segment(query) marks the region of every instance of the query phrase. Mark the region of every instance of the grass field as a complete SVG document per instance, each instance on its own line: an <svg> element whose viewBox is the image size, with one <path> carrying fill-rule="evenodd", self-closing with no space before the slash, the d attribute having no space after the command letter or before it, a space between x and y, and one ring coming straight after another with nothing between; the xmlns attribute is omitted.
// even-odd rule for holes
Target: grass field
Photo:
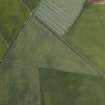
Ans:
<svg viewBox="0 0 105 105"><path fill-rule="evenodd" d="M72 32L70 32L64 36L65 38L68 42L72 42L73 45L82 53L87 56L87 58L95 63L102 68L104 68L105 70L105 5L94 5L87 7L79 19L73 27L71 31Z"/></svg>
<svg viewBox="0 0 105 105"><path fill-rule="evenodd" d="M43 105L104 105L105 103L104 96L105 98L105 84L104 79L99 77L89 75L74 73L57 71L53 69L44 69L46 68L40 70L41 91L43 96L42 99Z"/></svg>
<svg viewBox="0 0 105 105"><path fill-rule="evenodd" d="M23 0L23 1L30 9L34 9L40 1L41 0Z"/></svg>
<svg viewBox="0 0 105 105"><path fill-rule="evenodd" d="M25 20L27 15L27 11L25 9L19 1L20 0L0 0L0 34L5 41L7 44L8 42L8 45L11 43L17 34L17 32L22 25ZM1 43L0 41L0 59L7 48L5 47L3 46L6 46L2 44L4 44L2 40L1 42L2 39L0 39Z"/></svg>

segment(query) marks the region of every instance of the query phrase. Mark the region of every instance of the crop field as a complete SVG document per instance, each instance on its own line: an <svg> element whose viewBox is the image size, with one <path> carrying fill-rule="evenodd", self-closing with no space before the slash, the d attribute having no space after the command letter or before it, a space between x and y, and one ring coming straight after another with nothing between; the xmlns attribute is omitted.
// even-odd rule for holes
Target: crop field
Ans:
<svg viewBox="0 0 105 105"><path fill-rule="evenodd" d="M64 36L66 40L74 45L74 47L76 47L82 54L86 55L89 60L94 62L94 63L103 69L105 69L105 5L94 5L87 7L79 19L73 27L71 31L72 32L70 32Z"/></svg>
<svg viewBox="0 0 105 105"><path fill-rule="evenodd" d="M40 1L41 0L23 0L23 1L30 9L34 9Z"/></svg>
<svg viewBox="0 0 105 105"><path fill-rule="evenodd" d="M4 104L5 105L35 105L33 104L41 105L42 102L45 101L45 105L63 105L64 101L65 101L65 105L68 105L73 102L72 98L76 98L74 97L77 96L77 99L81 93L80 91L79 93L77 88L83 88L84 91L84 87L80 86L81 84L85 85L89 87L83 94L85 94L86 95L80 97L81 98L76 100L74 105L77 105L78 102L81 101L82 105L84 105L84 103L90 99L90 98L86 100L86 97L90 95L93 96L97 90L101 92L99 96L97 95L93 101L98 98L98 97L100 98L99 103L104 103L103 100L101 102L101 94L105 92L102 89L104 88L104 83L103 85L99 82L101 81L94 80L94 77L98 78L98 75L100 78L100 76L99 72L97 75L97 71L81 59L81 57L77 55L60 40L50 31L45 27L32 15L28 21L27 21L25 26L23 30L22 30L14 44L1 65L0 66L0 81L1 85L0 98L0 103ZM86 80L86 82L84 79L86 74L92 76L94 82ZM44 70L40 72L41 67L42 68L49 68L48 71ZM85 98L82 102L81 97L85 97ZM72 74L79 74L77 75L73 77ZM43 93L41 88L46 89L48 90L43 90ZM70 83L71 81L72 86L69 87ZM81 75L84 74L83 78L82 79ZM74 88L72 89L68 89L72 87L74 86ZM98 86L101 84L101 87L96 87ZM48 80L47 82L48 84L46 84L46 80ZM90 89L92 84L92 90ZM90 91L94 90L93 93ZM50 83L51 83L53 84L51 86ZM98 105L96 104L91 104L94 105ZM53 88L51 91L51 87ZM48 100L46 99L48 96ZM88 102L87 105L89 105ZM64 89L65 91L62 90ZM58 92L57 94L55 93Z"/></svg>
<svg viewBox="0 0 105 105"><path fill-rule="evenodd" d="M38 98L39 96L38 90L39 88L37 84L38 82L37 80L38 76L36 70L37 72L37 68L30 68L26 66L26 67L19 66L15 66L11 68L10 65L5 65L6 72L2 67L2 70L0 65L0 104L3 105L28 105L32 104L30 105L36 105L34 104L41 105L37 102L39 102Z"/></svg>
<svg viewBox="0 0 105 105"><path fill-rule="evenodd" d="M7 48L7 46L6 48L3 41L1 41L2 40L4 40L8 45L8 47L12 40L16 37L17 33L18 29L19 31L20 26L22 26L22 25L25 20L27 15L27 11L25 9L21 4L19 1L20 0L0 0L0 36L2 36L2 39L0 39L0 59L1 58L3 54Z"/></svg>
<svg viewBox="0 0 105 105"><path fill-rule="evenodd" d="M14 43L11 47L0 66L0 105L71 105L105 105L105 77L103 73L99 70L91 65L86 61L82 57L82 56L78 54L73 50L71 46L68 46L66 42L60 37L55 34L46 26L40 21L38 19L35 12L37 10L33 10L33 14L29 16L26 22L25 20L24 26L18 35L18 36ZM93 5L93 6L87 7L82 15L79 19L77 23L73 26L72 31L65 35L64 37L68 42L72 42L72 45L79 49L83 54L87 55L90 59L98 64L103 65L95 58L99 58L104 55L104 50L101 50L101 48L104 49L104 14L104 6ZM11 3L14 3L14 5L10 7L5 7L9 10L14 8L14 12L9 12L5 10L5 16L3 15L0 21L3 20L0 23L2 27L1 29L4 31L0 33L1 37L0 36L1 50L1 55L5 52L4 48L8 47L8 43L12 41L15 34L18 28L24 21L26 17L27 12L24 6L20 5L19 1L11 1ZM27 0L29 1L24 0L24 2L31 3L35 0ZM27 4L30 5L30 9L33 9L33 4ZM8 0L6 3L9 5L10 1ZM15 19L10 17L14 17L15 14ZM10 25L7 28L6 25ZM8 18L4 17L7 16ZM95 56L98 55L100 56Z"/></svg>
<svg viewBox="0 0 105 105"><path fill-rule="evenodd" d="M42 93L42 101L44 105L77 105L104 105L105 103L105 101L103 97L105 97L105 84L104 79L96 76L87 75L83 74L63 72L52 69L48 69L44 68L40 70L41 91Z"/></svg>
<svg viewBox="0 0 105 105"><path fill-rule="evenodd" d="M27 21L25 26L21 33L19 35L17 39L11 49L7 55L6 59L3 62L0 67L0 78L0 82L3 83L1 89L2 90L0 96L1 97L0 103L7 105L29 105L31 102L31 105L35 105L35 103L39 105L44 102L45 105L64 105L65 101L65 105L69 105L70 103L74 103L74 105L78 105L79 102L81 104L79 105L84 105L85 102L88 102L87 105L98 105L95 101L98 97L98 103L105 103L103 99L104 95L104 84L102 84L103 79L97 79L101 77L100 76L92 67L82 60L80 56L77 55L60 40L50 31L45 27L32 15L28 21ZM40 68L44 68L42 67L48 68L50 69L45 70L45 71L41 69L42 71L40 73ZM91 99L94 95L95 97L93 100L92 104L89 103ZM74 102L73 98L77 100ZM81 92L78 90L80 88ZM81 75L84 74L84 76ZM40 88L41 85L41 90ZM82 91L83 88L83 93ZM88 95L88 100L87 98Z"/></svg>
<svg viewBox="0 0 105 105"><path fill-rule="evenodd" d="M66 1L66 2L59 0L55 1L57 0L50 1L46 0L42 0L40 3L39 7L37 8L36 15L38 19L42 22L49 28L59 36L61 36L67 32L69 27L71 27L74 22L77 18L79 13L80 13L83 8L83 6L85 2L85 0L78 1L74 0L75 1L69 0ZM56 10L60 11L58 12L56 14ZM71 7L70 5L71 3ZM78 3L75 3L76 2ZM49 8L50 7L52 8ZM59 9L60 7L60 10Z"/></svg>
<svg viewBox="0 0 105 105"><path fill-rule="evenodd" d="M73 50L69 48L59 39L50 31L45 27L38 21L37 20L33 15L26 23L26 25L24 29L20 34L18 37L18 38L15 43L15 45L8 54L6 60L8 61L12 59L12 63L13 62L17 64L29 64L33 66L34 64L39 66L51 68L52 67L56 69L62 70L65 71L75 72L82 73L97 74L93 67L92 67L79 56L75 53L74 52Z"/></svg>

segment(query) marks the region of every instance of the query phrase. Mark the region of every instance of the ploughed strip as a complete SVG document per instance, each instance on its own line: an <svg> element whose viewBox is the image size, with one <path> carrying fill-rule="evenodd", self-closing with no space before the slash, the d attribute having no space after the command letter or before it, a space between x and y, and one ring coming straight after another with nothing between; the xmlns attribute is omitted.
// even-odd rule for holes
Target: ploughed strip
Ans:
<svg viewBox="0 0 105 105"><path fill-rule="evenodd" d="M61 36L66 32L67 32L68 29L73 23L77 18L80 12L83 7L83 5L85 1L86 0L42 0L40 3L40 4L36 12L36 15L38 19L39 19L53 31L57 34Z"/></svg>

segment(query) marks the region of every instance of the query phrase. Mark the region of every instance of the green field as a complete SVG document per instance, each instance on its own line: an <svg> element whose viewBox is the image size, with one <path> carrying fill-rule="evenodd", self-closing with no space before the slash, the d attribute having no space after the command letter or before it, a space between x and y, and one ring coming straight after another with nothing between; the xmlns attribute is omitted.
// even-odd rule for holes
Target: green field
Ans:
<svg viewBox="0 0 105 105"><path fill-rule="evenodd" d="M76 53L74 51L71 47L68 47L64 40L56 35L50 30L41 23L36 17L35 11L34 9L33 13L25 23L23 28L19 34L13 45L11 47L2 63L0 65L0 105L105 105L105 78L103 78L104 74L102 74L100 70L98 70L89 64ZM102 23L104 23L103 12L104 14L104 6L91 6L86 8L84 12L76 24L73 28L72 31L65 35L65 39L70 43L72 40L72 45L76 46L82 53L88 56L93 61L97 61L98 65L98 60L92 58L97 58L97 53L98 49L104 56L104 50L100 50L99 48L103 49L104 39L104 31ZM2 37L3 33L1 33L1 42L0 40L2 51L1 56L4 52L4 48L8 47L8 43L10 43L14 34L11 34L11 37L5 37L7 36ZM22 19L19 23L18 27L22 24L25 18L27 12L21 13L22 11L19 11L18 17L19 20ZM7 20L9 23L10 19L8 16ZM101 43L98 47L97 42ZM12 25L14 26L17 24L11 24L8 26ZM21 7L23 11L24 11L25 11L23 7ZM7 24L6 21L4 21L5 25ZM9 35L8 33L4 35ZM14 19L12 18L11 22ZM20 13L23 15L19 15Z"/></svg>
<svg viewBox="0 0 105 105"><path fill-rule="evenodd" d="M70 32L64 36L66 40L74 45L74 47L76 47L82 54L86 55L89 60L92 61L102 68L104 68L105 70L105 5L94 5L87 7L84 11L83 13Z"/></svg>
<svg viewBox="0 0 105 105"><path fill-rule="evenodd" d="M19 30L26 18L27 14L27 12L20 2L19 0L0 0L0 35L2 39L0 39L0 58L2 57L7 48L7 45L4 45L7 43L9 47L10 42L11 43L18 33ZM3 41L4 39L4 43Z"/></svg>
<svg viewBox="0 0 105 105"><path fill-rule="evenodd" d="M23 1L30 9L34 9L38 4L40 1L41 0L23 0Z"/></svg>
<svg viewBox="0 0 105 105"><path fill-rule="evenodd" d="M75 53L74 52L73 50L68 47L50 31L39 22L33 15L27 23L24 29L19 35L17 40L16 40L14 45L11 50L7 55L7 58L6 58L4 63L12 60L12 64L14 61L14 64L27 64L31 66L37 65L38 67L42 66L43 67L53 68L65 71L76 72L81 73L97 74L93 67L92 67L86 62L79 56Z"/></svg>
<svg viewBox="0 0 105 105"><path fill-rule="evenodd" d="M105 98L105 79L95 76L87 75L83 74L63 72L52 69L46 69L44 68L40 70L41 91L42 93L42 105L104 105L105 103L104 96Z"/></svg>
<svg viewBox="0 0 105 105"><path fill-rule="evenodd" d="M24 28L21 32L11 48L8 53L6 57L0 66L0 85L1 83L0 92L0 104L3 105L43 105L43 100L45 101L45 105L70 105L74 100L77 95L78 98L81 93L78 93L78 89L69 89L68 87L70 84L76 88L80 88L81 83L82 84L89 88L82 94L85 94L79 98L81 99L76 100L74 105L78 105L79 102L81 104L79 105L84 105L85 102L88 102L87 105L99 105L95 104L95 100L99 98L98 103L102 105L101 103L105 103L103 99L102 100L100 99L104 97L104 89L103 91L104 86L103 81L103 77L100 81L100 75L94 68L89 65L79 56L75 53L74 53L72 49L68 48L62 41L44 26L35 18L34 13L26 23ZM48 68L49 71L38 71L42 68ZM94 95L96 95L94 100L93 98L93 100L92 104L89 104L89 103L91 99ZM41 89L43 88L46 89L44 94L43 93ZM82 102L81 98L85 96L85 98ZM48 85L46 84L46 80L48 81ZM98 90L99 93L94 93ZM72 77L72 74L79 74L77 75L73 75ZM83 77L80 75L84 74L84 76ZM90 75L89 76L85 77L85 75ZM96 80L93 80L95 76ZM52 86L53 90L50 90ZM83 79L86 78L86 81ZM47 95L48 96L43 96L43 95ZM87 95L88 99L86 100ZM98 82L97 78L99 78ZM100 82L102 79L102 83ZM89 77L89 81L88 80Z"/></svg>

